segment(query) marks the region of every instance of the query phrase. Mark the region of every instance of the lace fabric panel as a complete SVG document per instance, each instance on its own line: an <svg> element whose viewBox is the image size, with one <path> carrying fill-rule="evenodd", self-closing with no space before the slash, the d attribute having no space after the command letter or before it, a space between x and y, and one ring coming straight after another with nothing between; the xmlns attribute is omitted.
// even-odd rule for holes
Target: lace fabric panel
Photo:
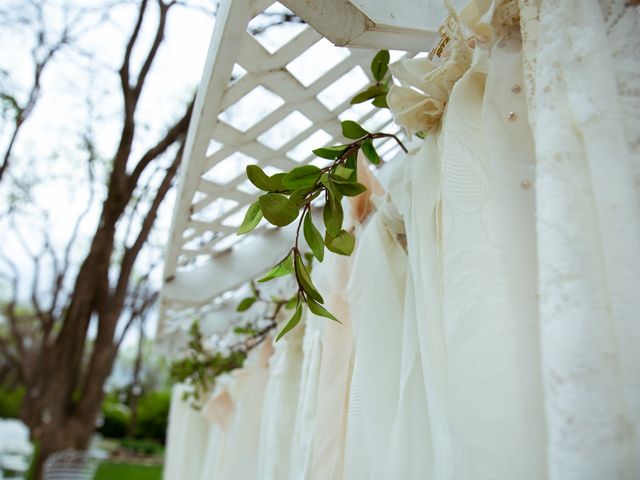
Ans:
<svg viewBox="0 0 640 480"><path fill-rule="evenodd" d="M539 22L540 0L519 0L520 26L522 41L522 57L525 82L525 90L527 101L529 122L532 128L535 128L536 113L535 98L535 73L537 45Z"/></svg>
<svg viewBox="0 0 640 480"><path fill-rule="evenodd" d="M637 353L640 339L640 213L638 178L638 156L640 132L640 40L637 8L625 0L585 0L578 2L543 0L540 7L535 65L527 64L527 92L533 92L531 104L537 160L537 228L539 261L540 322L549 446L549 479L640 479L640 359ZM533 9L524 13L523 32L536 30ZM535 7L534 2L520 1L525 8Z"/></svg>

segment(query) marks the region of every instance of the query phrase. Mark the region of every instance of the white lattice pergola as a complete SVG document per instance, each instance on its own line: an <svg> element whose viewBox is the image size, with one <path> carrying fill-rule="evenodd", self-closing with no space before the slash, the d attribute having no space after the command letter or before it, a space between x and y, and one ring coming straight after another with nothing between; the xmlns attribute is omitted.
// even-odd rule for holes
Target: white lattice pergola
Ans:
<svg viewBox="0 0 640 480"><path fill-rule="evenodd" d="M225 292L229 292L271 267L292 244L294 228L274 229L263 223L249 235L240 237L235 232L258 192L245 178L245 166L258 163L269 175L308 162L324 165L310 153L313 148L344 142L340 129L340 120L355 119L372 131L396 132L388 111L377 109L369 104L350 105L349 101L356 92L371 82L369 66L375 50L363 48L337 48L330 42L357 47L394 48L403 51L426 51L439 37L435 30L445 16L442 0L427 0L397 3L378 0L282 0L287 7L312 26L296 23L263 29L274 15L289 10L272 0L223 0L220 7L188 135L166 260L161 304L160 333L167 335L185 319L203 315L205 310L217 310L217 315L231 315L233 310L225 302ZM377 149L388 160L397 148L392 142L382 142Z"/></svg>

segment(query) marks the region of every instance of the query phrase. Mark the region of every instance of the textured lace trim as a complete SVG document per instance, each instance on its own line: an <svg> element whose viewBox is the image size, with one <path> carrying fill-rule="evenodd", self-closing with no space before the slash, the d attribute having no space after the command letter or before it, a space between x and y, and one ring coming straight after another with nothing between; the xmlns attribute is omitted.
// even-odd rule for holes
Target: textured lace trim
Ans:
<svg viewBox="0 0 640 480"><path fill-rule="evenodd" d="M404 60L391 66L391 71L398 85L393 85L388 95L388 102L396 123L406 128L410 134L421 131L428 132L439 125L454 84L470 68L472 57L472 49L467 45L461 21L449 0L445 0L449 15L441 28L442 39L434 52L441 55L447 46L447 55L439 65L432 55L430 60L418 59Z"/></svg>
<svg viewBox="0 0 640 480"><path fill-rule="evenodd" d="M443 0L449 14L440 29L442 36L438 43L431 51L427 60L421 59L404 60L391 66L391 71L397 83L391 89L388 96L388 102L396 123L406 128L409 133L422 132L426 133L439 126L454 84L458 81L471 66L473 54L473 50L469 45L475 42L486 42L494 40L505 28L510 28L520 23L520 8L517 0L495 1L486 7L471 1L459 16L449 0ZM465 27L474 34L468 39L465 35Z"/></svg>

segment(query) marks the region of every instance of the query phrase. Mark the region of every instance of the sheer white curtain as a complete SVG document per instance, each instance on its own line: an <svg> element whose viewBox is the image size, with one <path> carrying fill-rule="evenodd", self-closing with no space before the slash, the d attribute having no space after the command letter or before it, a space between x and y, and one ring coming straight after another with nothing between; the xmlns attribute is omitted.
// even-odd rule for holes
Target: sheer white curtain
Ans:
<svg viewBox="0 0 640 480"><path fill-rule="evenodd" d="M404 218L407 233L412 300L405 307L405 322L414 317L424 388L423 401L416 390L406 397L414 403L425 402L431 438L424 438L424 456L413 450L391 471L403 468L411 479L417 470L420 477L463 480L490 478L539 480L546 476L545 437L537 317L535 219L534 213L533 148L525 101L518 28L500 24L488 39L478 38L473 51L467 45L456 15L452 14L445 27L452 43L451 52L440 66L427 68L424 60L408 61L394 69L403 85L391 90L389 102L393 110L400 107L399 121L416 122L405 126L414 130L429 128L422 150L406 159L404 181L389 192ZM411 95L417 105L436 105L441 101L446 108L431 108L409 116ZM423 460L430 457L432 465Z"/></svg>
<svg viewBox="0 0 640 480"><path fill-rule="evenodd" d="M306 310L304 321L305 329L302 347L303 355L300 377L297 407L289 413L295 415L289 475L289 479L311 479L311 473L313 456L313 442L316 425L316 411L321 359L322 355L322 338L324 326L327 319L316 316ZM326 293L325 270L324 264L315 264L312 274L313 281L323 295Z"/></svg>
<svg viewBox="0 0 640 480"><path fill-rule="evenodd" d="M291 460L295 419L294 413L298 405L301 368L303 362L302 347L302 341L304 334L304 328L301 324L286 335L274 345L274 352L269 362L269 377L264 398L262 418L260 422L260 441L257 456L257 479L264 480L278 480L288 478L289 467ZM288 310L286 314L290 315L292 311Z"/></svg>
<svg viewBox="0 0 640 480"><path fill-rule="evenodd" d="M167 440L165 453L164 474L164 480L182 480L186 478L199 479L203 468L209 431L209 423L203 419L199 410L193 408L189 400L184 400L183 395L190 388L186 385L176 383L172 390L171 402L168 423Z"/></svg>
<svg viewBox="0 0 640 480"><path fill-rule="evenodd" d="M398 400L404 294L406 274L406 254L396 237L398 232L391 228L380 212L376 212L359 237L348 288L355 349L355 354L349 400L345 462L345 478L351 479L368 478L381 478Z"/></svg>

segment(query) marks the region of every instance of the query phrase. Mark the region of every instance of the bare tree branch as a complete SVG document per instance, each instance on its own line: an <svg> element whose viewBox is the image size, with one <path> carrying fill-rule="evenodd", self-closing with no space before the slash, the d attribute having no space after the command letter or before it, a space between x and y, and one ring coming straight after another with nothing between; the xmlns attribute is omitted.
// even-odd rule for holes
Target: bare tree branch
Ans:
<svg viewBox="0 0 640 480"><path fill-rule="evenodd" d="M193 108L194 101L192 100L181 117L177 121L166 133L164 137L154 146L149 149L140 159L129 177L129 189L134 188L137 184L141 175L149 164L162 154L181 137L185 135L187 131Z"/></svg>
<svg viewBox="0 0 640 480"><path fill-rule="evenodd" d="M89 195L85 207L74 223L71 234L66 244L62 259L62 265L58 275L54 278L52 297L49 312L50 318L55 318L57 305L60 300L60 296L71 264L71 254L76 244L80 228L80 226L92 209L95 196L95 180L94 165L97 159L97 153L90 122L87 122L87 126L82 138L84 149L88 152L87 163L87 177L89 188ZM92 112L92 105L89 101L89 111Z"/></svg>
<svg viewBox="0 0 640 480"><path fill-rule="evenodd" d="M182 156L184 149L184 141L175 155L173 162L166 171L165 175L145 216L139 233L133 244L125 249L125 253L121 262L120 273L116 287L114 297L117 304L123 300L134 264L143 246L147 240L157 217L157 213L167 193L171 187L181 161Z"/></svg>
<svg viewBox="0 0 640 480"><path fill-rule="evenodd" d="M131 59L134 47L138 39L139 35L146 11L148 0L141 0L139 7L136 21L132 32L126 45L122 65L119 71L122 91L127 92L131 91L130 76L130 67Z"/></svg>
<svg viewBox="0 0 640 480"><path fill-rule="evenodd" d="M32 2L32 4L35 9L38 20L39 26L36 36L37 40L36 44L32 50L33 70L33 80L24 106L20 106L16 100L12 102L14 106L15 113L13 129L9 139L8 144L2 156L2 162L0 165L0 183L9 166L15 144L24 122L28 119L40 98L42 74L56 53L68 43L69 37L69 26L65 25L57 41L48 45L46 27L44 16L44 7L42 3ZM40 53L43 49L46 52L41 58Z"/></svg>
<svg viewBox="0 0 640 480"><path fill-rule="evenodd" d="M154 39L150 47L139 73L136 82L134 89L136 101L139 97L151 67L155 59L164 37L164 32L166 27L167 13L172 4L166 4L161 0L157 0L159 11L159 19Z"/></svg>

